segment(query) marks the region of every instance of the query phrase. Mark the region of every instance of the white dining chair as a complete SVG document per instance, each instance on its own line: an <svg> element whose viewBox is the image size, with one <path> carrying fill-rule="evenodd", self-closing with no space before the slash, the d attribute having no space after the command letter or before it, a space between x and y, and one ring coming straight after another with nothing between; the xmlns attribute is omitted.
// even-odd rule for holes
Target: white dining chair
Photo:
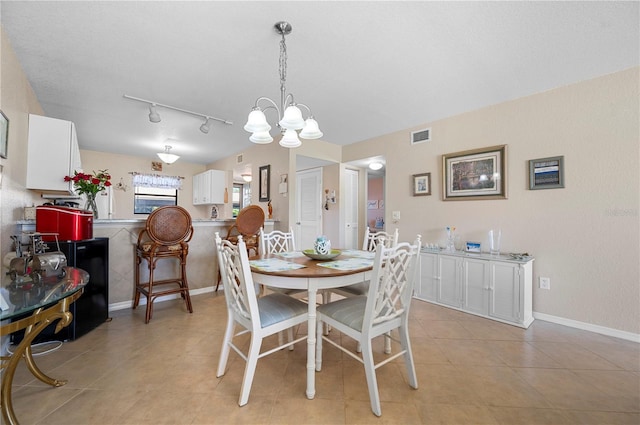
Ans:
<svg viewBox="0 0 640 425"><path fill-rule="evenodd" d="M261 353L262 342L264 338L291 328L308 321L308 306L304 302L284 294L276 292L257 298L245 243L240 235L237 245L222 239L217 231L215 237L218 261L221 273L228 313L228 318L216 376L221 378L225 373L230 350L234 350L246 363L238 404L242 406L247 404L256 368L258 359L306 339L306 335ZM243 352L233 341L236 337L247 333L251 334L250 344L247 353ZM242 329L235 334L237 325Z"/></svg>
<svg viewBox="0 0 640 425"><path fill-rule="evenodd" d="M260 228L260 253L263 255L295 251L295 241L293 231L291 228L289 232L284 232L276 230L266 233L265 233L263 228Z"/></svg>
<svg viewBox="0 0 640 425"><path fill-rule="evenodd" d="M363 242L362 250L367 251L375 251L376 246L381 243L386 247L390 247L395 246L398 242L399 232L397 227L393 233L388 233L383 231L371 232L368 226L365 231L365 236Z"/></svg>
<svg viewBox="0 0 640 425"><path fill-rule="evenodd" d="M372 252L376 250L376 246L380 244L386 248L397 246L399 233L397 227L393 233L388 233L383 231L375 232L370 232L370 228L366 227L362 248L362 250ZM369 281L365 281L359 284L336 288L332 291L338 294L347 297L354 296L367 295L369 288ZM387 354L391 353L391 342L389 338L385 338L385 353ZM359 344L357 347L357 352L361 352L361 348Z"/></svg>
<svg viewBox="0 0 640 425"><path fill-rule="evenodd" d="M367 296L353 296L319 306L317 310L317 323L316 370L320 373L322 366L322 345L324 340L364 364L372 412L377 416L382 416L376 373L377 368L403 355L410 387L417 389L418 385L409 336L408 321L412 294L416 278L415 268L417 267L421 241L419 234L413 245L402 243L390 248L384 248L381 244L377 245L372 275ZM399 330L400 351L376 364L373 357L372 340L395 329ZM327 324L358 342L362 347L362 356L358 356L334 340L323 335L323 324Z"/></svg>
<svg viewBox="0 0 640 425"><path fill-rule="evenodd" d="M260 240L259 247L261 255L276 254L286 252L291 252L295 251L295 242L293 230L290 228L290 232L284 232L277 230L265 233L263 228L261 226L259 234ZM298 289L293 289L273 288L269 287L270 292L278 292L290 295L306 292L306 289L296 290ZM265 294L265 285L260 284L260 290L259 297ZM282 333L278 333L279 343L281 346L283 343ZM288 333L289 340L292 340L292 330L289 328ZM289 350L293 350L293 346L289 346Z"/></svg>
<svg viewBox="0 0 640 425"><path fill-rule="evenodd" d="M365 236L363 242L362 251L374 252L378 244L381 244L387 248L395 246L398 242L399 232L397 228L395 229L394 233L389 233L381 231L379 232L370 232L369 227L367 227L365 231ZM368 290L369 282L367 281L360 284L347 286L335 289L334 292L338 293L344 296L361 295L366 295Z"/></svg>

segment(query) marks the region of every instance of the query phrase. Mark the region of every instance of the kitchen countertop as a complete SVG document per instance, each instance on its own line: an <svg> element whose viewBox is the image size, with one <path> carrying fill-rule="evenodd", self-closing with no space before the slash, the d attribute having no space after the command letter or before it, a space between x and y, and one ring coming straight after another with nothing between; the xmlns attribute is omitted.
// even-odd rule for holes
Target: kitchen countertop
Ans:
<svg viewBox="0 0 640 425"><path fill-rule="evenodd" d="M94 220L94 224L124 224L129 223L131 224L142 223L146 221L146 218L142 218L138 219L100 219ZM218 223L223 224L234 223L236 219L232 218L230 219L193 219L193 223ZM35 220L18 220L15 224L24 225L35 225ZM266 219L264 223L276 223L280 220L272 219Z"/></svg>

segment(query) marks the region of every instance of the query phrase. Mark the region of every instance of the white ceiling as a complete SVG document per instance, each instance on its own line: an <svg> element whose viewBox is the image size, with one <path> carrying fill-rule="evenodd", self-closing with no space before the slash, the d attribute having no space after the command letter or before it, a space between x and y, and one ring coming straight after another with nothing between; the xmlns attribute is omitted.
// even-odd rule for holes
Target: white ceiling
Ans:
<svg viewBox="0 0 640 425"><path fill-rule="evenodd" d="M1 1L1 24L47 116L75 121L82 149L149 157L162 150L167 138L175 139L172 151L186 161L205 164L241 152L251 145L243 128L249 111L259 95L279 99L278 51L279 39L272 26L283 19L293 24L293 33L287 37L288 55L287 87L297 101L310 106L328 142L345 145L490 105L639 65L639 2L313 2L235 2L203 1L195 2ZM123 98L126 94L233 121L232 127L214 122L208 135L199 131L202 119L160 108L161 123L149 123L147 105Z"/></svg>

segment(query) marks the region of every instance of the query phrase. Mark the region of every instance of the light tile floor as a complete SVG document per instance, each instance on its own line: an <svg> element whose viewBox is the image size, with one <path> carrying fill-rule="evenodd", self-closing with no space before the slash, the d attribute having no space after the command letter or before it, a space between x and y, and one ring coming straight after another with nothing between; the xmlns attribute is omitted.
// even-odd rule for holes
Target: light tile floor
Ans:
<svg viewBox="0 0 640 425"><path fill-rule="evenodd" d="M40 368L52 377L68 379L68 385L54 389L33 378L21 363L13 387L14 410L22 424L277 424L640 424L640 344L540 321L525 330L416 300L412 304L411 335L419 385L416 391L407 386L406 373L400 359L377 370L383 414L379 419L372 414L362 365L325 343L322 373L317 373L316 398L308 401L305 396L306 344L297 345L293 352L283 350L260 360L248 404L240 409L237 404L244 363L232 350L227 373L219 380L215 375L227 315L223 294L194 296L194 314L187 314L181 301L157 303L152 321L144 325L144 309L115 311L111 321L52 353L35 358ZM376 347L379 357L383 357L381 340ZM339 332L331 331L332 338L341 339ZM302 325L297 332L307 333Z"/></svg>

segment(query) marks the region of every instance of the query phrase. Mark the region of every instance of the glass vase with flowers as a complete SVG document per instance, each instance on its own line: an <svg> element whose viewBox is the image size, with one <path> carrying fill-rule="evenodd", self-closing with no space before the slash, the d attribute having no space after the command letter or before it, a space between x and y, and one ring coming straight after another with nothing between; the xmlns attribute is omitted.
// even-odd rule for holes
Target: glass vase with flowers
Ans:
<svg viewBox="0 0 640 425"><path fill-rule="evenodd" d="M94 218L98 220L98 210L96 202L96 197L99 192L106 190L107 187L111 186L111 176L106 169L90 174L82 172L74 171L74 176L65 176L64 181L68 182L72 181L76 192L80 195L85 195L86 199L85 210L93 212Z"/></svg>

